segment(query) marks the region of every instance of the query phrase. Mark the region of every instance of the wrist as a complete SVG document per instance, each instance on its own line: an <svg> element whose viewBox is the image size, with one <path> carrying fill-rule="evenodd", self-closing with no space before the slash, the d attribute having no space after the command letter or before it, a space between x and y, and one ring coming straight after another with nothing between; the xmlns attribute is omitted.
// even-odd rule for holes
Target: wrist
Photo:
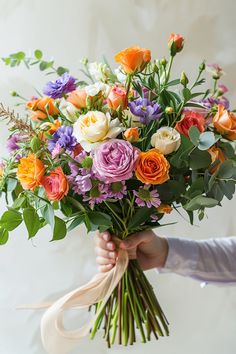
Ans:
<svg viewBox="0 0 236 354"><path fill-rule="evenodd" d="M168 243L167 238L163 236L161 237L158 236L158 240L159 244L158 248L157 263L157 268L164 268L167 258L169 250L169 246Z"/></svg>

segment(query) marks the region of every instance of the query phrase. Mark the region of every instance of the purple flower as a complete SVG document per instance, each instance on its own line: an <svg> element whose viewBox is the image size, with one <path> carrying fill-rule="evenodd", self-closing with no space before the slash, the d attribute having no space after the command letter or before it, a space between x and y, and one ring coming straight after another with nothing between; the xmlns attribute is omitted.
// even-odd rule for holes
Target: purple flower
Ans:
<svg viewBox="0 0 236 354"><path fill-rule="evenodd" d="M140 187L138 191L133 191L133 192L136 197L135 201L138 206L147 206L148 208L155 207L159 207L161 203L161 200L159 199L159 195L156 189L151 191L149 189L150 186L148 185L143 186L145 187Z"/></svg>
<svg viewBox="0 0 236 354"><path fill-rule="evenodd" d="M92 208L95 204L99 204L106 200L108 197L108 187L106 184L100 183L97 181L93 180L92 183L92 187L89 192L89 195L85 194L83 197L83 201L88 201L91 207L92 205Z"/></svg>
<svg viewBox="0 0 236 354"><path fill-rule="evenodd" d="M147 98L140 98L138 99L133 101L129 103L129 107L131 112L136 116L140 117L140 122L143 124L149 124L151 120L155 120L160 118L162 114L162 110L160 105L156 102L152 101L152 102L147 99Z"/></svg>
<svg viewBox="0 0 236 354"><path fill-rule="evenodd" d="M127 193L127 188L124 181L119 181L121 182L117 182L111 183L110 187L109 185L108 196L109 198L122 199Z"/></svg>
<svg viewBox="0 0 236 354"><path fill-rule="evenodd" d="M17 144L20 140L21 142L21 137L19 135L15 134L13 134L7 141L6 147L8 151L8 152L12 152L19 149L21 147Z"/></svg>
<svg viewBox="0 0 236 354"><path fill-rule="evenodd" d="M73 150L77 143L76 139L75 138L72 134L73 134L73 128L70 126L62 126L52 135L52 139L48 140L48 148L51 153L55 148L57 152L59 149L59 148L71 151Z"/></svg>
<svg viewBox="0 0 236 354"><path fill-rule="evenodd" d="M43 90L43 93L48 96L55 99L63 97L65 93L66 94L75 90L76 88L76 79L70 75L66 72L56 80L54 81L49 81L45 86Z"/></svg>
<svg viewBox="0 0 236 354"><path fill-rule="evenodd" d="M201 101L201 102L205 107L210 109L216 105L220 104L224 105L225 109L229 109L229 101L226 97L222 96L220 98L210 97L207 98Z"/></svg>
<svg viewBox="0 0 236 354"><path fill-rule="evenodd" d="M111 139L99 145L99 146L92 151L93 163L93 171L98 179L103 181L106 183L112 183L129 179L132 177L136 162L139 154L139 150L133 147L132 144L127 141L116 139Z"/></svg>

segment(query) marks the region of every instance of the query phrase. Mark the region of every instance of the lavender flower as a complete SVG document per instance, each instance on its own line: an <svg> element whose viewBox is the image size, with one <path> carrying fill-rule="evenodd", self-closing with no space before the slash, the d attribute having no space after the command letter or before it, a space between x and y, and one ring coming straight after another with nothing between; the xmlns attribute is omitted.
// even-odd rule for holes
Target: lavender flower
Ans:
<svg viewBox="0 0 236 354"><path fill-rule="evenodd" d="M153 102L150 101L146 98L140 98L138 99L133 101L129 103L129 107L131 112L136 116L140 117L140 122L144 124L149 124L151 120L155 120L160 118L162 114L162 110L160 105L156 102L152 101Z"/></svg>
<svg viewBox="0 0 236 354"><path fill-rule="evenodd" d="M21 142L21 137L19 135L15 134L13 134L7 141L6 147L9 153L13 152L14 151L19 149L21 147L17 144L20 140Z"/></svg>
<svg viewBox="0 0 236 354"><path fill-rule="evenodd" d="M43 92L46 95L54 99L63 97L65 93L66 94L76 89L76 79L70 75L66 72L56 80L54 81L49 81L45 86Z"/></svg>
<svg viewBox="0 0 236 354"><path fill-rule="evenodd" d="M133 192L136 197L135 201L138 206L147 206L148 208L155 207L159 207L161 203L161 200L159 199L159 195L157 191L155 190L150 191L149 188L150 186L148 185L143 186L145 187L140 187L138 191L133 191Z"/></svg>
<svg viewBox="0 0 236 354"><path fill-rule="evenodd" d="M57 152L59 149L59 148L71 151L73 150L77 143L77 142L74 136L73 135L73 128L70 126L62 126L52 135L52 139L48 140L48 148L51 153L56 147Z"/></svg>
<svg viewBox="0 0 236 354"><path fill-rule="evenodd" d="M108 192L108 196L109 198L122 199L127 193L127 188L125 184L125 181L118 181L120 182L115 182L110 184Z"/></svg>
<svg viewBox="0 0 236 354"><path fill-rule="evenodd" d="M226 97L222 96L218 98L214 97L209 97L201 101L201 102L205 107L210 109L214 106L220 104L224 105L225 109L229 110L229 101Z"/></svg>

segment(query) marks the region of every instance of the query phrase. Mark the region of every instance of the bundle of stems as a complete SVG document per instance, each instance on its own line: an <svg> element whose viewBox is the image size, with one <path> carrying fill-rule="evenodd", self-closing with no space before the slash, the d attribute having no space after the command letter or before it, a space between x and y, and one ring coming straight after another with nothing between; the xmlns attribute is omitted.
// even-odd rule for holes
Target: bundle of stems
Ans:
<svg viewBox="0 0 236 354"><path fill-rule="evenodd" d="M91 331L90 336L92 340L99 329L103 327L105 339L109 348L116 343L126 346L129 344L132 346L137 339L137 332L140 332L141 341L144 343L151 340L152 334L157 340L160 336L169 335L168 322L163 312L155 295L152 287L136 260L130 260L127 269L124 274L118 285L114 290L108 301L104 306ZM95 304L95 313L102 306L102 302Z"/></svg>

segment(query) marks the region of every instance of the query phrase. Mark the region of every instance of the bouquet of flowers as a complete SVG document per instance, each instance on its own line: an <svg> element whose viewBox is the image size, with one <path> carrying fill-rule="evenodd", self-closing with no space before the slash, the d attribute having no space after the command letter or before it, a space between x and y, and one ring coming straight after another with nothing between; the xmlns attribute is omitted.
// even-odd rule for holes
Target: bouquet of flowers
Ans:
<svg viewBox="0 0 236 354"><path fill-rule="evenodd" d="M61 240L71 230L84 223L88 231L101 231L109 230L112 235L116 235L117 244L131 234L144 230L163 226L162 218L173 210L179 211L180 206L188 215L192 225L195 212L200 220L204 218L206 208L219 206L224 196L231 200L235 191L236 169L235 143L236 137L236 117L225 95L227 88L218 82L224 72L217 64L207 65L203 61L199 66L195 81L191 83L184 72L176 79L171 78L171 70L175 56L183 49L184 40L182 36L172 33L168 42L169 58L151 60L151 50L138 47L127 48L116 55L115 60L121 65L113 71L107 62L97 63L83 59L82 80L72 76L67 68L55 66L54 61L46 61L41 51L37 49L31 57L22 52L15 53L3 59L6 65L14 67L23 63L28 67L39 65L40 70L59 77L45 84L43 93L26 101L26 118L21 118L12 111L0 105L0 116L8 121L10 133L7 144L10 154L1 164L0 189L5 194L8 207L0 219L0 244L6 244L10 232L24 222L30 239L34 237L41 228L49 224L52 230L52 240ZM100 275L95 284L104 290L89 303L82 301L83 305L94 305L95 319L89 329L92 339L100 327L104 327L104 336L109 347L117 340L122 345L133 344L136 340L136 331L140 333L142 342L169 334L167 320L145 275L135 260L128 261L124 251L118 253L117 265L107 274ZM199 86L204 85L203 72L209 71L213 80L212 87L199 90ZM19 93L12 91L13 96L24 99ZM108 290L102 283L109 278ZM83 296L90 297L87 289ZM73 305L79 305L73 300Z"/></svg>

